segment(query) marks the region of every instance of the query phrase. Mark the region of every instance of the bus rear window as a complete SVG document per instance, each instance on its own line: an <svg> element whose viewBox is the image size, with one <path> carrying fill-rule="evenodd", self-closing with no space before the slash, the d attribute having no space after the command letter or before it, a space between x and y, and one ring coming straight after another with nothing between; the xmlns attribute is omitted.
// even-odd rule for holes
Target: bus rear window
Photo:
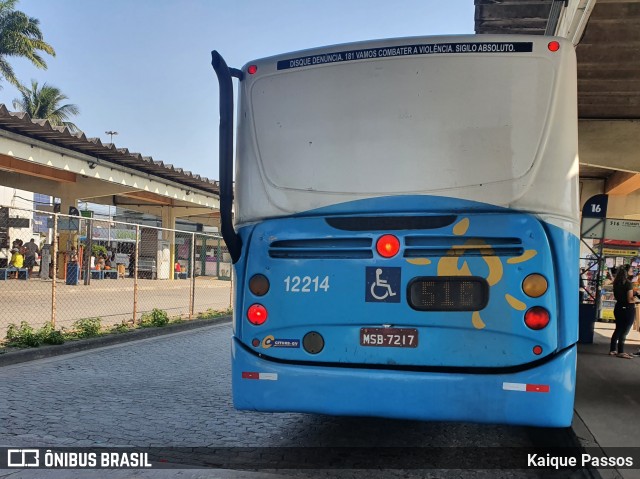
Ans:
<svg viewBox="0 0 640 479"><path fill-rule="evenodd" d="M554 83L554 67L550 60L540 57L497 57L479 56L461 61L460 57L397 58L338 64L274 74L260 78L252 85L250 93L254 132L262 170L272 186L296 190L344 193L376 193L385 194L432 191L509 180L523 176L532 166L543 138L544 127L551 103ZM438 74L443 68L452 73L445 76Z"/></svg>

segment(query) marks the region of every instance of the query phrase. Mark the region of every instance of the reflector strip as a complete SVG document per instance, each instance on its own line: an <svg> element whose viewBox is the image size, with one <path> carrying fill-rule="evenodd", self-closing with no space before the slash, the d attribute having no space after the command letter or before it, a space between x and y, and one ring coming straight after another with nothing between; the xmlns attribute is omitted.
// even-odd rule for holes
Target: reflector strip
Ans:
<svg viewBox="0 0 640 479"><path fill-rule="evenodd" d="M545 385L527 384L526 387L526 391L529 392L542 392L547 393L551 390L550 389L549 385Z"/></svg>
<svg viewBox="0 0 640 479"><path fill-rule="evenodd" d="M247 372L242 372L242 379L268 380L272 380L273 381L278 380L278 376L277 373L269 373Z"/></svg>
<svg viewBox="0 0 640 479"><path fill-rule="evenodd" d="M550 386L548 385L531 384L519 383L511 383L503 382L503 390L513 391L530 392L541 392L548 393L550 390Z"/></svg>

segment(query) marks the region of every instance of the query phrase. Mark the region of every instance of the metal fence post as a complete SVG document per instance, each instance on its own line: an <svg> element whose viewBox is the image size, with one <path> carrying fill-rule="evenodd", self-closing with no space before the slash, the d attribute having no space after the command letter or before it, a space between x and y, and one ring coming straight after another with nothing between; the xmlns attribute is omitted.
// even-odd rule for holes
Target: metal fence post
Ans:
<svg viewBox="0 0 640 479"><path fill-rule="evenodd" d="M58 215L54 214L53 234L52 245L52 288L51 311L51 324L52 328L55 328L56 320L56 289L57 267L57 247L58 241L57 237L58 231Z"/></svg>
<svg viewBox="0 0 640 479"><path fill-rule="evenodd" d="M93 240L92 242L93 230L93 224L91 218L86 218L87 223L86 228L86 252L85 257L86 259L84 277L84 285L90 285L91 279L91 263Z"/></svg>
<svg viewBox="0 0 640 479"><path fill-rule="evenodd" d="M190 260L190 264L189 271L191 272L190 291L189 319L189 320L193 320L195 297L195 248L196 244L195 239L195 233L192 233L191 251ZM206 274L206 271L203 271L202 274Z"/></svg>
<svg viewBox="0 0 640 479"><path fill-rule="evenodd" d="M134 255L134 266L133 270L134 276L134 290L133 313L133 324L135 325L137 321L138 292L138 264L140 241L140 226L136 224L136 237Z"/></svg>
<svg viewBox="0 0 640 479"><path fill-rule="evenodd" d="M218 280L221 276L220 272L221 256L221 241L219 237L217 240L216 255L215 253L216 261L216 269Z"/></svg>

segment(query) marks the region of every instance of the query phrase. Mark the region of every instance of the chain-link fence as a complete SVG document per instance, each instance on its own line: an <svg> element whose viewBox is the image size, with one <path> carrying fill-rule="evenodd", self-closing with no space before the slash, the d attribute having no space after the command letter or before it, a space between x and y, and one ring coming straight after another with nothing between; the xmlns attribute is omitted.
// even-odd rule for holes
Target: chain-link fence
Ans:
<svg viewBox="0 0 640 479"><path fill-rule="evenodd" d="M223 241L218 235L189 232L87 217L81 212L76 216L10 207L0 207L0 341L5 337L10 324L20 325L23 321L35 329L51 325L54 329L71 331L84 321L98 318L102 329L142 323L154 314L161 314L170 319L195 319L209 316L231 309L232 270L231 261Z"/></svg>

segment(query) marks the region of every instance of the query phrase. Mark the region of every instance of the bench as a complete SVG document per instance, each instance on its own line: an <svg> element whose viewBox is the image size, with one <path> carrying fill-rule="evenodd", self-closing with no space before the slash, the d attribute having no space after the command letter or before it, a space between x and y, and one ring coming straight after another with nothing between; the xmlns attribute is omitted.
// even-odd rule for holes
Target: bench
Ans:
<svg viewBox="0 0 640 479"><path fill-rule="evenodd" d="M107 279L118 279L118 271L114 269L110 269L112 270L104 270L103 273L103 277Z"/></svg>
<svg viewBox="0 0 640 479"><path fill-rule="evenodd" d="M152 258L144 257L139 257L137 266L138 274L138 278L145 278L154 279L157 277L156 264L156 260Z"/></svg>
<svg viewBox="0 0 640 479"><path fill-rule="evenodd" d="M7 280L8 278L8 274L11 273L18 272L18 279L27 280L29 279L29 274L28 269L24 268L18 268L10 267L8 268L0 268L0 279Z"/></svg>
<svg viewBox="0 0 640 479"><path fill-rule="evenodd" d="M101 280L104 279L104 270L91 270L91 279L97 279Z"/></svg>
<svg viewBox="0 0 640 479"><path fill-rule="evenodd" d="M174 272L174 279L187 279L187 272Z"/></svg>

